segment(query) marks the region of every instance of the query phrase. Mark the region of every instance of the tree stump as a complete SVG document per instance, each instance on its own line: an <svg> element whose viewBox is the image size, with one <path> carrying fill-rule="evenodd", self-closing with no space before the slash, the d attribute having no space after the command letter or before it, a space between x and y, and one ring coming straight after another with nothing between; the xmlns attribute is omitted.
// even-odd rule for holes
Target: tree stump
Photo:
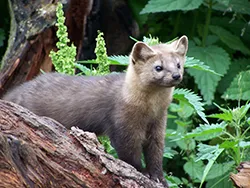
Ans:
<svg viewBox="0 0 250 188"><path fill-rule="evenodd" d="M44 187L48 188L53 187L80 187L99 188L130 187L136 188L143 187L147 188L158 187L162 187L162 185L151 180L139 172L130 165L105 153L103 146L98 141L95 134L83 131L74 127L69 130L66 129L60 124L51 118L38 116L26 109L16 104L9 102L0 100L0 187L8 188L19 187L17 188L28 187Z"/></svg>

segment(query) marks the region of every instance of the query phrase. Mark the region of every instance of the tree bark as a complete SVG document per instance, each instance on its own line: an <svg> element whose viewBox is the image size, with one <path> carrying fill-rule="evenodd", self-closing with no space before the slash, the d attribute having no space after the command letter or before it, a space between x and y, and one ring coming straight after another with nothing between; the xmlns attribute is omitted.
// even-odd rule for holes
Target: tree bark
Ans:
<svg viewBox="0 0 250 188"><path fill-rule="evenodd" d="M8 188L19 187L17 188L28 187L75 187L103 188L124 187L132 187L136 188L143 187L147 188L158 187L162 187L162 185L149 179L130 165L105 153L103 146L98 141L95 134L83 131L74 127L70 131L64 128L61 124L50 118L38 116L26 109L16 104L9 102L0 100L0 187Z"/></svg>
<svg viewBox="0 0 250 188"><path fill-rule="evenodd" d="M9 0L11 23L10 33L8 43L8 47L2 60L2 66L0 76L0 98L9 88L31 79L42 71L48 72L53 69L52 63L49 54L52 49L56 51L56 44L57 40L56 33L57 28L54 25L56 21L56 8L58 0L53 1L49 0L38 0L34 1L28 0ZM95 39L97 35L97 30L103 31L106 42L109 55L124 54L129 50L133 43L129 36L138 36L138 26L134 20L125 0L65 0L61 1L63 2L66 19L66 23L70 40L77 48L77 60L83 60L95 58L94 50L95 46Z"/></svg>
<svg viewBox="0 0 250 188"><path fill-rule="evenodd" d="M245 162L240 163L240 165L236 168L238 172L237 174L233 174L233 172L230 176L230 177L234 184L237 188L250 188L250 161Z"/></svg>

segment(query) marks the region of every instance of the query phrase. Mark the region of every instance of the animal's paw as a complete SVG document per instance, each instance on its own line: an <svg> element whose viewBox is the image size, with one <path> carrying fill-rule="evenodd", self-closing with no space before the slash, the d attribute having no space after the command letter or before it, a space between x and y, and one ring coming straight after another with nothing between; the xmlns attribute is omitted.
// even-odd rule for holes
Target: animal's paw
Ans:
<svg viewBox="0 0 250 188"><path fill-rule="evenodd" d="M169 186L165 178L163 177L152 176L151 174L150 179L151 179L157 182L158 183L162 183L163 186L167 188L169 188Z"/></svg>

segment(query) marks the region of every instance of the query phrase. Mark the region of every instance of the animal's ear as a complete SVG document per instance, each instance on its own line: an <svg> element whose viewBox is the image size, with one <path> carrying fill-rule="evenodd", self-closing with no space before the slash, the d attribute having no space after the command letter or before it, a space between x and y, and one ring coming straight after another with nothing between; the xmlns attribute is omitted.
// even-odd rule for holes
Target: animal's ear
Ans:
<svg viewBox="0 0 250 188"><path fill-rule="evenodd" d="M184 56L186 55L188 48L188 39L185 35L181 37L181 38L174 42L175 44L174 43L175 47L175 51L181 55Z"/></svg>
<svg viewBox="0 0 250 188"><path fill-rule="evenodd" d="M156 52L149 46L145 43L141 42L137 42L133 47L131 54L131 58L133 63L135 64L137 62L145 62L150 58L156 55Z"/></svg>

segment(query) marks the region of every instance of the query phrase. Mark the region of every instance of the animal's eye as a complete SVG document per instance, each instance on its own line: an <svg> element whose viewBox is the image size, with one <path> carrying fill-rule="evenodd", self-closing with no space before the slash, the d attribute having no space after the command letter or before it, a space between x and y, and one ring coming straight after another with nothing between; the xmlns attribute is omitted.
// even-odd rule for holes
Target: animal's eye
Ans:
<svg viewBox="0 0 250 188"><path fill-rule="evenodd" d="M181 68L180 63L177 64L177 65L178 70L179 69Z"/></svg>
<svg viewBox="0 0 250 188"><path fill-rule="evenodd" d="M161 66L156 66L155 69L158 73L159 72L163 70L163 67Z"/></svg>

